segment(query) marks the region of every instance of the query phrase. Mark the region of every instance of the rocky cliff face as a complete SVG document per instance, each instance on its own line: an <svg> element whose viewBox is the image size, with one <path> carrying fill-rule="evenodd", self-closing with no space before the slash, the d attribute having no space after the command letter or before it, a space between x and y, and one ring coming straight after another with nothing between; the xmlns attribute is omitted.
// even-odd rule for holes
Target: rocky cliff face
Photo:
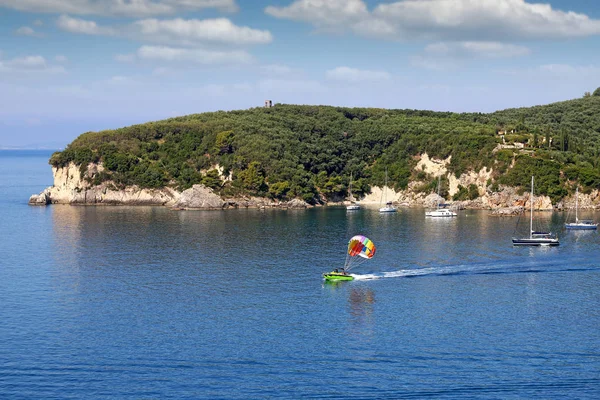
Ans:
<svg viewBox="0 0 600 400"><path fill-rule="evenodd" d="M439 203L451 203L451 208L462 209L489 209L494 210L504 208L511 208L515 207L526 208L530 208L530 196L528 192L519 195L514 187L501 187L499 192L492 193L481 186L477 186L481 194L482 190L484 194L475 200L459 201L449 201L439 196L435 193L428 194L416 192L413 189L420 184L417 182L412 182L407 190L395 192L392 188L386 188L385 195L388 201L393 201L396 205L408 207L419 207L434 208ZM371 194L360 200L360 204L379 204L381 201L383 189L379 187L373 187ZM534 199L534 208L541 210L553 210L553 204L548 196L536 196Z"/></svg>
<svg viewBox="0 0 600 400"><path fill-rule="evenodd" d="M422 154L415 168L417 172L422 171L434 177L442 176L447 178L449 183L449 198L459 192L459 186L467 188L472 184L476 186L480 196L474 200L452 202L444 199L434 193L421 193L416 189L425 182L410 182L407 190L396 192L390 188L373 187L371 193L359 201L368 204L379 204L384 197L389 201L393 201L396 205L411 207L434 207L439 203L451 203L453 208L460 209L466 208L499 210L500 209L517 210L530 207L530 197L528 192L519 195L516 189L511 187L500 187L499 192L491 192L487 186L487 182L491 178L493 170L484 168L479 171L470 171L457 178L447 170L447 165L451 162L451 157L441 160L431 158L426 154ZM600 195L597 190L584 199L580 193L580 208L600 208ZM534 209L549 210L554 209L549 196L535 196L534 201ZM575 202L569 199L564 202L565 207ZM562 207L563 203L556 206Z"/></svg>
<svg viewBox="0 0 600 400"><path fill-rule="evenodd" d="M54 185L46 189L42 193L32 195L29 200L29 204L34 205L62 204L85 205L142 205L153 206L158 205L172 207L179 209L216 209L245 207L250 208L263 208L267 207L286 208L307 208L308 204L299 200L293 200L289 202L274 202L267 199L252 198L230 199L225 200L203 185L195 185L191 188L181 192L168 187L160 189L145 189L133 186L118 190L112 182L104 182L99 185L91 185L91 180L96 174L103 171L102 164L89 164L85 173L82 175L78 166L72 163L62 168L53 168Z"/></svg>
<svg viewBox="0 0 600 400"><path fill-rule="evenodd" d="M178 193L170 188L158 189L141 189L134 186L119 190L110 181L94 186L85 178L91 178L96 174L103 171L103 165L89 164L86 172L82 175L78 166L72 163L62 168L53 167L54 185L48 188L38 195L33 195L28 202L33 205L60 204L88 204L121 205L172 205L178 197Z"/></svg>
<svg viewBox="0 0 600 400"><path fill-rule="evenodd" d="M286 202L273 201L265 198L251 197L224 199L203 185L196 185L182 192L170 188L154 189L144 189L133 186L121 190L109 181L96 186L90 183L96 174L103 171L102 164L89 164L83 176L78 165L71 163L67 167L53 168L54 184L39 194L30 196L29 204L34 205L62 204L103 205L159 205L183 209L265 208L306 208L310 206L303 201L296 199ZM487 186L493 170L470 171L457 178L448 172L446 167L451 159L441 160L430 159L425 153L420 159L416 167L417 171L423 171L436 177L442 175L447 177L450 185L449 192L450 197L457 193L460 186L467 187L472 184L476 185L479 192L478 199L468 201L452 202L452 207L458 209L469 208L499 210L506 209L508 214L530 207L528 191L519 195L514 187L500 187L499 192L491 192ZM407 190L397 192L390 188L373 187L371 193L359 201L364 204L378 204L383 201L392 201L397 205L408 207L435 207L438 203L449 202L434 193L421 193L417 189L424 182L410 182ZM600 208L600 191L595 190L588 194L579 193L579 209L593 209ZM551 210L553 205L547 196L535 196L534 209ZM575 200L572 195L555 206L559 208L574 208Z"/></svg>

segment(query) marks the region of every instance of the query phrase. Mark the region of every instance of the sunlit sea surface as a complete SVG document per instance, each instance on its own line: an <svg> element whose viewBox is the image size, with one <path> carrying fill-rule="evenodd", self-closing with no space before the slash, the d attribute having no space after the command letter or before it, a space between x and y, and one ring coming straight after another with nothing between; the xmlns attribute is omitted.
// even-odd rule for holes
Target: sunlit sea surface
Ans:
<svg viewBox="0 0 600 400"><path fill-rule="evenodd" d="M493 217L486 211L461 210L455 219L426 219L422 209L400 209L397 214L380 215L375 207L348 214L344 208L318 208L305 211L283 210L173 211L160 207L27 206L28 197L53 183L47 152L0 151L0 398L30 399L103 398L159 399L380 398L600 399L600 241L599 232L566 232L561 227L568 213L537 213L537 220L559 233L561 244L558 248L514 248L510 243L516 227L527 229L527 219ZM377 256L353 270L356 280L335 285L323 283L321 273L343 266L348 238L363 233L377 244ZM600 220L600 215L584 211L582 216Z"/></svg>

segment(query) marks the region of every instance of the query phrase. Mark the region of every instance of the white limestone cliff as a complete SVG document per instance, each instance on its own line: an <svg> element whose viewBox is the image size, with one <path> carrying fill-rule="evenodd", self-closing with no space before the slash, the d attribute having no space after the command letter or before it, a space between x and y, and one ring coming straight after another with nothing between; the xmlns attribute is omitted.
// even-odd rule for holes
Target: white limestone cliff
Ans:
<svg viewBox="0 0 600 400"><path fill-rule="evenodd" d="M172 207L179 209L216 209L245 207L246 208L305 208L309 207L308 203L296 199L286 202L276 202L268 199L246 198L224 200L209 188L202 185L195 185L191 188L181 192L169 187L158 189L140 188L136 186L129 186L119 190L110 180L94 186L91 182L96 175L104 170L102 164L89 164L83 175L77 165L70 163L67 167L53 168L54 185L45 189L42 193L32 195L29 200L29 204L34 205L63 204L86 205L143 205L154 206L158 205Z"/></svg>

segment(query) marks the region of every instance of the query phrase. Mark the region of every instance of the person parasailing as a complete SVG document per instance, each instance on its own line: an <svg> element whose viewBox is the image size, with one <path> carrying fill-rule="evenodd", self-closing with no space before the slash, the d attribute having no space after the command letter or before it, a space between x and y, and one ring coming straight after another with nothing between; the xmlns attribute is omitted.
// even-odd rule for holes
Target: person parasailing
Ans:
<svg viewBox="0 0 600 400"><path fill-rule="evenodd" d="M322 274L326 280L350 280L355 279L347 272L350 270L358 266L375 255L376 249L374 243L368 238L362 235L353 236L348 243L348 248L344 267L340 269L336 268L333 272Z"/></svg>

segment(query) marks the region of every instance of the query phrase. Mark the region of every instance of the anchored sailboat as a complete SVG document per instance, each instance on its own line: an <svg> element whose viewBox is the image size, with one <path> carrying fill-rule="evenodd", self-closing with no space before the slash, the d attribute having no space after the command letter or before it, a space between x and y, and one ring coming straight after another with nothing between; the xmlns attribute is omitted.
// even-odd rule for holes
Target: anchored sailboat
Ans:
<svg viewBox="0 0 600 400"><path fill-rule="evenodd" d="M392 201L387 202L387 190L388 176L387 169L386 167L385 174L385 183L382 192L382 196L380 201L380 205L385 198L385 202L386 200L385 206L380 208L379 211L381 213L390 213L397 212L397 210L393 205Z"/></svg>
<svg viewBox="0 0 600 400"><path fill-rule="evenodd" d="M532 176L531 184L530 203L530 218L529 237L519 238L513 238L512 242L514 246L559 246L559 239L555 237L549 232L542 232L533 230L533 204L534 196L533 198L534 186L534 177Z"/></svg>
<svg viewBox="0 0 600 400"><path fill-rule="evenodd" d="M575 219L575 222L565 223L566 229L573 230L596 230L598 223L594 223L593 220L578 220L578 186L576 189Z"/></svg>
<svg viewBox="0 0 600 400"><path fill-rule="evenodd" d="M350 174L349 191L349 197L351 204L346 207L347 211L355 211L360 210L360 208L359 204L355 201L354 202L354 198L352 194L352 173Z"/></svg>
<svg viewBox="0 0 600 400"><path fill-rule="evenodd" d="M435 210L426 212L425 215L429 217L453 217L457 216L457 213L447 209L443 208L439 202L438 200L437 209ZM441 175L438 178L438 197L440 197Z"/></svg>

